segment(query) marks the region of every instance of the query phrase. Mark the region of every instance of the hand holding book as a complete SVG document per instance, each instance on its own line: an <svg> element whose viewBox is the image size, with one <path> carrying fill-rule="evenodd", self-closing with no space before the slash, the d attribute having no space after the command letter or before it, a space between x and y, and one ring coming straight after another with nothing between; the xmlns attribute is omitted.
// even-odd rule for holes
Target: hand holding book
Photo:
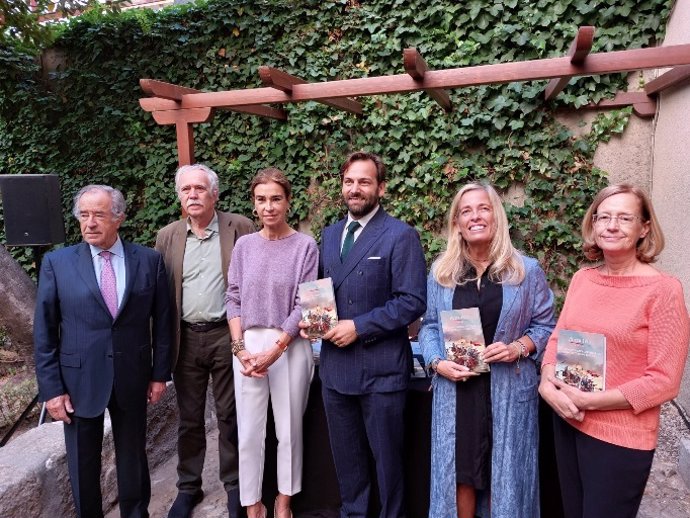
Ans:
<svg viewBox="0 0 690 518"><path fill-rule="evenodd" d="M454 382L465 381L469 378L479 376L481 373L474 372L465 366L449 360L441 360L436 367L436 373Z"/></svg>
<svg viewBox="0 0 690 518"><path fill-rule="evenodd" d="M441 322L445 344L446 354L447 359L466 367L470 370L477 373L488 372L490 369L483 357L485 346L479 311L477 307L441 311Z"/></svg>
<svg viewBox="0 0 690 518"><path fill-rule="evenodd" d="M302 322L300 326L307 338L312 339L321 338L328 332L335 327L338 322L337 312L333 286L331 278L318 279L320 280L301 283L298 287L300 302L302 313Z"/></svg>

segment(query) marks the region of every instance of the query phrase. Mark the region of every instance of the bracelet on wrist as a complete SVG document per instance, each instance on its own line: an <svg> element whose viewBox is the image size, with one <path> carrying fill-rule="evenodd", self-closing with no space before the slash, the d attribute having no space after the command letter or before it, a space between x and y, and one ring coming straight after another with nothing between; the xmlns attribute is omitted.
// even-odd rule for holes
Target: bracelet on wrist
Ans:
<svg viewBox="0 0 690 518"><path fill-rule="evenodd" d="M516 361L518 361L518 363L521 356L519 346L516 342L512 341L509 345L515 350L516 354L515 362Z"/></svg>
<svg viewBox="0 0 690 518"><path fill-rule="evenodd" d="M245 350L244 341L242 338L239 339L231 341L231 350L233 355L237 356L240 351Z"/></svg>
<svg viewBox="0 0 690 518"><path fill-rule="evenodd" d="M522 340L518 338L518 339L514 340L519 344L520 348L520 355L523 359L530 355L529 354L529 350L525 344Z"/></svg>
<svg viewBox="0 0 690 518"><path fill-rule="evenodd" d="M282 342L279 338L275 343L281 350L281 352L285 352L286 351L288 347L288 343L286 342Z"/></svg>
<svg viewBox="0 0 690 518"><path fill-rule="evenodd" d="M429 366L431 371L432 370L435 373L437 373L438 366L442 359L439 357L438 357L433 360L432 361Z"/></svg>

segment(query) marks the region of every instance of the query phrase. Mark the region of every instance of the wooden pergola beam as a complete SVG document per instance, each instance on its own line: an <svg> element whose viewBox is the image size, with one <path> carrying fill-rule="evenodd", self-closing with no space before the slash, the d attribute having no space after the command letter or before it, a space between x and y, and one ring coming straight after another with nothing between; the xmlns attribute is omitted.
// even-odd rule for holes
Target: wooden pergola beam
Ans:
<svg viewBox="0 0 690 518"><path fill-rule="evenodd" d="M423 82L425 74L429 69L427 64L419 52L414 48L406 48L403 52L404 64L405 70L413 79ZM448 113L452 111L452 104L449 95L446 90L440 89L424 89L424 91L442 107Z"/></svg>
<svg viewBox="0 0 690 518"><path fill-rule="evenodd" d="M290 95L275 88L260 88L190 94L182 95L181 108L206 107L226 107L276 103L298 102L336 98L412 92L428 89L444 89L521 81L542 80L557 77L587 76L683 65L690 65L690 44L590 54L581 66L573 66L570 57L554 58L458 68L426 72L421 83L406 73L397 75L294 85Z"/></svg>
<svg viewBox="0 0 690 518"><path fill-rule="evenodd" d="M261 116L278 120L287 120L287 113L285 110L264 105L255 105L253 106L244 106L222 107L216 109L228 110L239 113L244 113ZM181 110L179 102L157 97L151 97L149 98L140 98L139 103L143 110L148 112L152 112L172 110Z"/></svg>
<svg viewBox="0 0 690 518"><path fill-rule="evenodd" d="M213 116L213 110L210 108L193 108L189 109L157 111L152 112L154 120L160 125L167 125L183 123L194 124L209 122Z"/></svg>
<svg viewBox="0 0 690 518"><path fill-rule="evenodd" d="M259 75L264 86L277 89L289 95L291 94L295 85L304 84L308 84L308 82L302 79L275 68L264 66L259 66ZM319 99L318 102L336 108L359 115L363 113L363 108L361 103L352 99Z"/></svg>
<svg viewBox="0 0 690 518"><path fill-rule="evenodd" d="M156 97L140 98L139 101L140 106L147 112L155 112L161 110L177 110L181 109L180 101L185 93L201 93L201 91L175 85L159 81L148 79L141 79L140 83L145 93ZM287 113L285 110L262 105L246 106L218 107L218 109L225 109L235 112L261 116L278 120L287 120Z"/></svg>
<svg viewBox="0 0 690 518"><path fill-rule="evenodd" d="M690 78L690 65L683 65L676 67L647 83L644 88L646 94L651 96L656 95L660 92L671 87L681 84Z"/></svg>
<svg viewBox="0 0 690 518"><path fill-rule="evenodd" d="M191 109L161 110L152 112L155 121L160 125L175 125L176 129L179 166L189 165L195 162L194 151L193 124L202 123L210 121L213 116L213 108L193 108Z"/></svg>
<svg viewBox="0 0 690 518"><path fill-rule="evenodd" d="M193 94L202 93L202 91L195 89L181 86L152 79L140 79L140 86L147 95L180 102L185 94Z"/></svg>
<svg viewBox="0 0 690 518"><path fill-rule="evenodd" d="M570 46L567 54L570 58L570 62L574 66L582 65L592 49L595 31L595 27L591 26L584 26L579 28L576 36ZM572 77L557 77L550 80L545 90L545 100L550 100L556 97L567 85Z"/></svg>
<svg viewBox="0 0 690 518"><path fill-rule="evenodd" d="M598 103L591 103L585 106L586 108L599 109L607 109L620 108L632 105L634 113L641 118L650 118L655 116L657 104L656 99L649 97L646 92L620 92L612 99L603 100Z"/></svg>

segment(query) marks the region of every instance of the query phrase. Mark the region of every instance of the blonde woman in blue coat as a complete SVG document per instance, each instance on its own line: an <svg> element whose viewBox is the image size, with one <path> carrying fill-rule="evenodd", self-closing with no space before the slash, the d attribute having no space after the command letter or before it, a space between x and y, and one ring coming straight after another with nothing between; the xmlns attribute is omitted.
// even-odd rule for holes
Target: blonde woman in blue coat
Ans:
<svg viewBox="0 0 690 518"><path fill-rule="evenodd" d="M475 516L498 518L539 518L538 457L538 371L536 366L554 326L553 297L544 273L536 260L519 254L510 241L507 218L499 196L490 185L468 184L458 192L452 203L448 219L447 249L434 264L428 278L428 295L427 308L420 333L420 343L425 361L433 371L432 452L430 518L471 518ZM479 374L446 359L440 311L479 306L486 346L483 359L490 365L490 372Z"/></svg>

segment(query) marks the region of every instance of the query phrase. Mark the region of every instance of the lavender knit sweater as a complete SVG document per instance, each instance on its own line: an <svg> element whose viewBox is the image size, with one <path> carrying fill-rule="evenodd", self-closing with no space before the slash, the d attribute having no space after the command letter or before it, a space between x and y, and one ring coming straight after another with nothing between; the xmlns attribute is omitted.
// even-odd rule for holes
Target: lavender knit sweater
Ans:
<svg viewBox="0 0 690 518"><path fill-rule="evenodd" d="M257 232L239 238L234 247L228 273L228 286L225 298L228 320L241 316L241 326L243 331L253 327L260 327L281 329L294 338L299 334L298 324L301 319L298 294L298 283L315 280L317 276L318 264L318 249L313 237L298 232L280 240L267 240Z"/></svg>

